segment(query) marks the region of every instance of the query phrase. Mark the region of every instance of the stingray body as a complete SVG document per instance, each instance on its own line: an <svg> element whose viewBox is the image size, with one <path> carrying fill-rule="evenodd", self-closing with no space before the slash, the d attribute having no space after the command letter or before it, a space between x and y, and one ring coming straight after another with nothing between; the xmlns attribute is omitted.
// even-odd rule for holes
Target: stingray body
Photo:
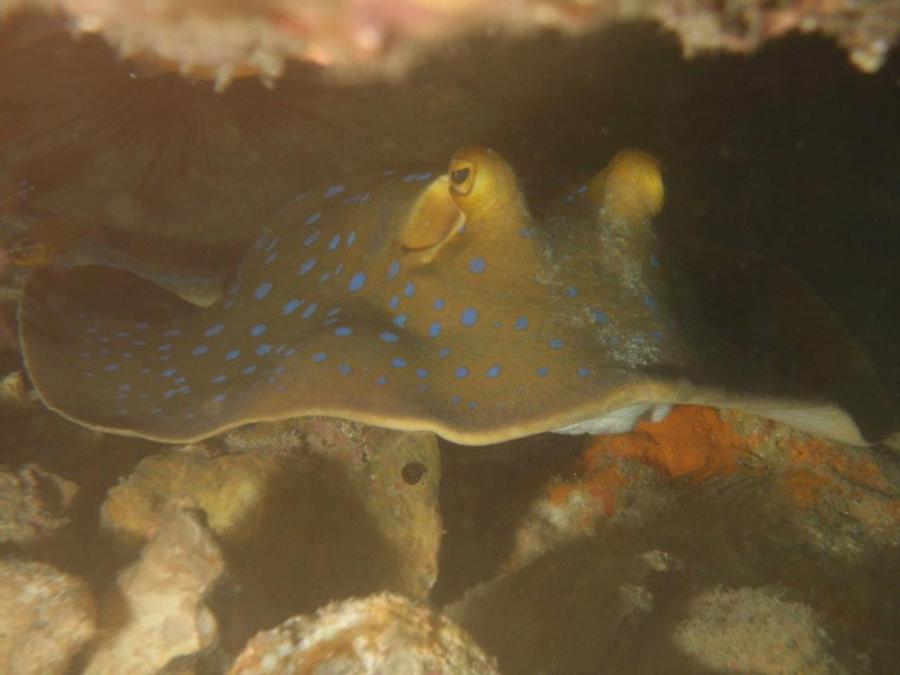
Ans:
<svg viewBox="0 0 900 675"><path fill-rule="evenodd" d="M860 444L876 440L896 428L890 405L865 357L817 297L796 276L764 260L713 249L695 249L679 254L660 243L652 222L663 203L663 185L656 161L641 152L625 151L589 182L572 187L538 220L529 211L515 175L505 160L491 150L466 146L453 156L448 170L379 172L316 187L281 212L245 255L227 292L208 308L198 308L131 274L98 267L37 270L28 280L20 310L20 334L27 371L47 405L70 419L103 430L174 442L192 441L244 423L303 415L331 415L398 429L429 430L463 444L487 444L547 431L625 431L647 410L661 415L672 403L689 402L750 410L841 441Z"/></svg>

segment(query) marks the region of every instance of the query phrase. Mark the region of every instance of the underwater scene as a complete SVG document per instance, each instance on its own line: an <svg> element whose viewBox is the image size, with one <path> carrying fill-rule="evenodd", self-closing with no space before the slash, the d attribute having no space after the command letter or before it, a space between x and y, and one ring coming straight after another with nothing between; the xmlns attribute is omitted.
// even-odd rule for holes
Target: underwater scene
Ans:
<svg viewBox="0 0 900 675"><path fill-rule="evenodd" d="M0 675L185 675L251 674L490 675L900 673L900 52L897 2L679 2L672 0L307 0L0 0Z"/></svg>

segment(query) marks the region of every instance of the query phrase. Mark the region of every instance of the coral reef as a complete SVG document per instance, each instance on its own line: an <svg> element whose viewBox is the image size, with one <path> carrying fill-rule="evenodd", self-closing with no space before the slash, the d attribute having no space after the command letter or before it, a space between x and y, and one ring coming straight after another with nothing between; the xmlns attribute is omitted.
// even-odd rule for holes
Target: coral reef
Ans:
<svg viewBox="0 0 900 675"><path fill-rule="evenodd" d="M417 654L435 670L454 652L472 672L535 673L782 671L888 673L899 663L900 435L869 449L834 444L746 414L684 406L659 423L641 421L634 433L601 437L542 435L481 449L319 417L242 427L188 447L166 446L78 427L43 407L22 368L15 315L26 270L12 264L5 246L43 222L106 224L119 233L164 236L179 253L252 243L274 215L323 177L443 160L462 142L497 146L521 175L533 212L544 213L563 184L589 174L623 147L643 147L660 158L668 202L660 220L661 241L701 240L765 254L801 272L868 352L895 403L900 403L897 232L900 142L897 51L888 52L900 28L895 0L755 3L687 2L279 2L276 7L325 12L312 24L291 23L287 14L246 20L276 6L275 0L236 3L159 1L140 26L130 22L138 2L0 1L0 418L0 672L240 672L294 666L348 667L369 647L385 659ZM391 13L354 15L361 6Z"/></svg>
<svg viewBox="0 0 900 675"><path fill-rule="evenodd" d="M687 616L673 635L678 646L697 658L706 666L719 671L771 674L782 673L847 673L846 669L829 655L830 640L809 607L785 601L770 589L739 588L707 591L692 599L687 606Z"/></svg>
<svg viewBox="0 0 900 675"><path fill-rule="evenodd" d="M654 20L678 34L687 54L713 49L746 52L791 30L819 31L832 36L849 52L852 63L868 73L878 69L898 36L900 12L894 0L880 0L861 4L846 0L836 2L762 1L732 4L701 0L691 2L604 0L573 2L569 0L505 0L484 4L469 0L380 0L328 1L268 0L239 4L218 0L143 2L139 0L3 0L0 13L30 7L62 13L75 33L99 33L124 56L136 60L135 73L140 75L179 71L190 77L213 80L222 89L235 77L258 75L271 84L284 72L286 60L297 59L336 69L340 76L357 78L362 75L401 76L424 50L433 50L478 31L500 31L514 35L532 34L550 27L568 33L582 33L618 21ZM47 28L31 29L38 34Z"/></svg>
<svg viewBox="0 0 900 675"><path fill-rule="evenodd" d="M294 617L272 630L260 633L251 639L229 671L229 675L248 675L277 672L350 672L362 675L386 673L417 675L444 673L459 675L499 675L494 664L468 635L445 617L398 595L381 594L361 599L353 599L327 605L311 616Z"/></svg>
<svg viewBox="0 0 900 675"><path fill-rule="evenodd" d="M94 637L96 608L93 598L84 581L44 564L17 560L2 560L0 564L0 670L11 675L55 675L65 673L77 653Z"/></svg>
<svg viewBox="0 0 900 675"><path fill-rule="evenodd" d="M72 482L45 471L35 464L28 464L13 472L0 470L0 544L10 542L26 546L49 536L69 522L66 512L77 495L77 486Z"/></svg>
<svg viewBox="0 0 900 675"><path fill-rule="evenodd" d="M99 623L101 637L91 652L84 671L86 675L110 675L127 672L135 675L158 673L176 659L184 663L186 659L199 655L218 641L217 619L206 604L207 597L224 572L224 561L219 547L203 522L202 514L186 503L171 506L161 519L152 538L134 564L120 573L101 604Z"/></svg>

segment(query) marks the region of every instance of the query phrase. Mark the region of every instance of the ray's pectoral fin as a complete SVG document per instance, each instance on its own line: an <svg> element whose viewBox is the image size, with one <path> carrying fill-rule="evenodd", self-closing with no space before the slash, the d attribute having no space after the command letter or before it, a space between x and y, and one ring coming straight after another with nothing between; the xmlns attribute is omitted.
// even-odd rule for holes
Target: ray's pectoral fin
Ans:
<svg viewBox="0 0 900 675"><path fill-rule="evenodd" d="M691 274L704 318L739 355L727 370L723 368L722 381L731 388L741 388L755 393L752 403L737 406L811 432L857 445L877 442L900 427L889 398L866 355L811 287L795 273L775 262L747 252L727 250L717 246L693 244L681 252L686 272ZM781 405L779 401L807 401L808 405Z"/></svg>
<svg viewBox="0 0 900 675"><path fill-rule="evenodd" d="M26 282L19 312L20 339L24 361L32 381L47 405L65 416L98 428L121 426L122 420L113 419L114 410L98 406L95 397L84 392L92 387L101 388L105 379L117 377L126 366L126 361L144 365L152 358L165 358L150 343L149 335L172 329L201 310L146 280L118 270L89 266L66 270L47 268L34 271ZM139 428L142 420L135 420L135 428Z"/></svg>

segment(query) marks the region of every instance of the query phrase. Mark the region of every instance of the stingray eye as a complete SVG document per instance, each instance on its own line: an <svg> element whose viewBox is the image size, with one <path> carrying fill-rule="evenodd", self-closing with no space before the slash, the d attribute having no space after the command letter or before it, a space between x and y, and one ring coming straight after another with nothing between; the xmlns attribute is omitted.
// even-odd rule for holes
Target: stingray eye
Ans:
<svg viewBox="0 0 900 675"><path fill-rule="evenodd" d="M451 190L457 194L466 195L470 193L473 187L476 171L473 163L465 160L456 160L451 165L449 172Z"/></svg>
<svg viewBox="0 0 900 675"><path fill-rule="evenodd" d="M452 173L451 178L455 185L460 185L464 184L470 174L470 169L467 167L462 169L457 170Z"/></svg>

